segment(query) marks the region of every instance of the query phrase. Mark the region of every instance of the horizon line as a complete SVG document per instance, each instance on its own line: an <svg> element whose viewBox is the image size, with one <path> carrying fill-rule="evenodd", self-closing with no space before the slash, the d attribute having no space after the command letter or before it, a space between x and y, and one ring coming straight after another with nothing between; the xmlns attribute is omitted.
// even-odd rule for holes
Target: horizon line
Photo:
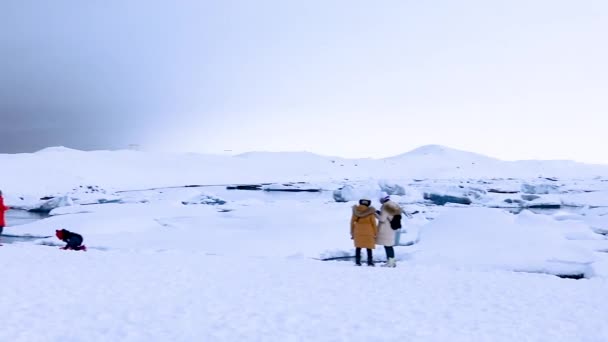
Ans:
<svg viewBox="0 0 608 342"><path fill-rule="evenodd" d="M347 160L384 160L405 157L410 154L427 149L431 151L420 155L422 156L435 153L439 150L452 151L476 156L480 158L492 159L497 161L508 162L532 162L536 161L543 162L571 162L589 165L608 166L608 164L593 162L586 162L569 159L503 159L476 152L453 148L445 145L435 144L428 144L419 146L406 152L401 153L384 157L375 157L371 156L363 157L346 157L303 150L284 150L280 151L262 150L254 150L242 152L236 152L231 149L226 149L221 152L176 151L161 151L149 150L133 143L124 148L110 149L79 149L63 146L49 146L33 152L0 153L2 155L37 154L62 149L77 152L116 152L127 151L148 153L171 154L190 154L220 156L231 157L237 157L249 154L307 154L325 158L333 158Z"/></svg>

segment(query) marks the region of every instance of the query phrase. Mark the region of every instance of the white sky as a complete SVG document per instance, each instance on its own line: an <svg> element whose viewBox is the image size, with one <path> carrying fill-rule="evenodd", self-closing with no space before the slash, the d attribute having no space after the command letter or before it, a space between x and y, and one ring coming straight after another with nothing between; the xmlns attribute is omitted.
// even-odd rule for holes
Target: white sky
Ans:
<svg viewBox="0 0 608 342"><path fill-rule="evenodd" d="M401 153L425 144L440 144L506 159L571 159L588 162L608 163L604 140L608 100L608 1L344 1L223 1L215 3L200 1L93 1L84 5L64 0L44 10L34 2L8 0L19 14L48 24L46 31L15 15L15 27L23 23L14 40L45 56L50 55L49 38L57 51L70 51L53 55L70 71L72 65L87 65L75 75L86 81L69 83L96 103L90 117L105 117L120 126L121 118L129 118L124 130L111 137L122 144L137 143L149 149L208 152L265 150L276 151L302 150L348 157L382 157ZM104 87L82 87L82 82L104 82ZM23 58L12 61L22 67Z"/></svg>

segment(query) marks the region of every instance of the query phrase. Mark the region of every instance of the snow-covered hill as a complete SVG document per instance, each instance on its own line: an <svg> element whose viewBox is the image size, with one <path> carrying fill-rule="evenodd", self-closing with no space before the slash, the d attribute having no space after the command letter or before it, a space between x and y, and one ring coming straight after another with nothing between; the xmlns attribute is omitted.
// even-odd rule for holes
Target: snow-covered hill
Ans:
<svg viewBox="0 0 608 342"><path fill-rule="evenodd" d="M59 147L28 154L0 155L0 185L10 206L41 203L41 196L53 196L51 217L20 225L10 210L4 234L0 260L6 296L0 295L0 316L5 318L0 341L64 340L185 341L283 340L356 341L408 339L422 341L520 340L543 341L606 341L608 330L605 324L608 276L608 207L608 182L604 182L608 167L561 161L531 161L509 162L433 144L387 159L347 159L302 152L255 152L234 156L108 151L85 152ZM269 189L317 188L336 189L350 202L369 195L376 205L380 191L390 192L412 217L405 219L396 253L398 268L352 267L352 262L326 261L352 256L354 247L348 231L352 204L332 200L332 192L292 193L229 190L224 186L198 188L186 185L252 183L273 182ZM62 251L53 230L65 228L83 235L88 252ZM575 211L537 214L528 211L515 215L498 208L514 205L520 209L550 203L578 206ZM470 205L434 205L427 195L470 199ZM592 278L578 282L537 273ZM380 245L373 254L376 262L386 258ZM353 310L352 302L361 299L366 310ZM82 328L66 334L65 327L75 322ZM381 318L389 311L398 321ZM317 184L293 184L301 180Z"/></svg>
<svg viewBox="0 0 608 342"><path fill-rule="evenodd" d="M608 166L583 164L569 161L522 161L508 162L473 153L430 144L398 156L384 159L350 159L322 156L305 152L255 152L234 156L207 155L190 153L186 154L176 154L130 151L96 151L86 152L59 147L45 149L36 153L9 155L0 153L0 177L3 181L0 187L10 192L21 193L51 193L68 190L75 186L92 184L106 188L122 189L194 184L214 184L301 181L321 182L342 180L346 178L353 180L393 178L403 179L412 178L441 179L486 178L517 178L556 177L575 178L608 177Z"/></svg>

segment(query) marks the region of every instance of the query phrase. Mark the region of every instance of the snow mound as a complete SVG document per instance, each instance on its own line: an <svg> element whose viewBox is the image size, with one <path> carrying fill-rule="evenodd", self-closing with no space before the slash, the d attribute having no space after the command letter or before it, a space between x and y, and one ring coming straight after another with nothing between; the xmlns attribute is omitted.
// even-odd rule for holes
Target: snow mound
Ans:
<svg viewBox="0 0 608 342"><path fill-rule="evenodd" d="M552 184L527 184L527 183L521 185L521 192L527 194L556 194L560 192L559 190L559 186Z"/></svg>
<svg viewBox="0 0 608 342"><path fill-rule="evenodd" d="M461 185L449 185L447 186L436 186L424 193L424 199L428 200L437 205L444 205L447 203L453 203L469 205L475 201L480 200L487 194L485 190L473 187Z"/></svg>
<svg viewBox="0 0 608 342"><path fill-rule="evenodd" d="M461 150L455 149L440 145L425 145L397 156L389 158L387 159L408 159L435 158L450 159L454 160L457 159L469 161L490 162L498 162L500 160L480 154Z"/></svg>
<svg viewBox="0 0 608 342"><path fill-rule="evenodd" d="M406 192L405 187L402 186L396 183L386 180L380 180L379 182L379 186L382 191L388 195L406 196Z"/></svg>
<svg viewBox="0 0 608 342"><path fill-rule="evenodd" d="M49 153L72 153L76 152L79 153L84 151L69 148L62 146L57 146L55 147L48 147L40 150L34 153L40 154Z"/></svg>
<svg viewBox="0 0 608 342"><path fill-rule="evenodd" d="M187 205L223 205L227 203L228 202L216 196L211 194L202 193L187 201L183 201L182 204Z"/></svg>
<svg viewBox="0 0 608 342"><path fill-rule="evenodd" d="M343 187L334 191L333 197L336 202L346 202L357 201L361 199L368 199L373 202L377 200L381 197L383 193L378 185L369 183L371 184L364 184L356 186L350 185L346 185Z"/></svg>
<svg viewBox="0 0 608 342"><path fill-rule="evenodd" d="M575 206L587 206L608 207L608 191L595 191L592 192L568 194L568 196L563 198L564 205Z"/></svg>
<svg viewBox="0 0 608 342"><path fill-rule="evenodd" d="M417 252L415 256L416 260L422 262L448 264L463 266L477 266L492 269L559 274L589 274L590 264L596 259L591 252L566 239L563 233L563 226L553 219L541 220L535 214L529 213L525 215L517 216L501 211L484 208L470 208L465 210L452 208L446 211L422 229Z"/></svg>
<svg viewBox="0 0 608 342"><path fill-rule="evenodd" d="M532 198L526 202L522 204L523 207L532 208L558 208L562 205L562 201L560 196L554 195L547 195L540 197L536 198ZM527 200L526 198L530 198L522 194L522 199Z"/></svg>
<svg viewBox="0 0 608 342"><path fill-rule="evenodd" d="M30 211L48 213L57 208L71 206L75 204L70 196L62 196L60 197L56 197L45 201L41 203L35 207L30 209Z"/></svg>

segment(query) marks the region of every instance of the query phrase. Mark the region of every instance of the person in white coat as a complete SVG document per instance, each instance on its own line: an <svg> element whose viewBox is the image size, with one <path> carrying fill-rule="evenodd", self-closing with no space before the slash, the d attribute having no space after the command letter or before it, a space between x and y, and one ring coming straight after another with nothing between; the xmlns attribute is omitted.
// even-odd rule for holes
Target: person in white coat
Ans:
<svg viewBox="0 0 608 342"><path fill-rule="evenodd" d="M381 209L377 213L379 222L377 238L376 239L376 244L384 246L386 254L387 260L386 264L382 265L384 267L396 267L395 254L393 246L396 244L397 236L400 232L399 228L396 230L391 227L391 220L397 215L402 215L402 210L398 204L390 200L390 196L385 196L379 200L382 205Z"/></svg>

